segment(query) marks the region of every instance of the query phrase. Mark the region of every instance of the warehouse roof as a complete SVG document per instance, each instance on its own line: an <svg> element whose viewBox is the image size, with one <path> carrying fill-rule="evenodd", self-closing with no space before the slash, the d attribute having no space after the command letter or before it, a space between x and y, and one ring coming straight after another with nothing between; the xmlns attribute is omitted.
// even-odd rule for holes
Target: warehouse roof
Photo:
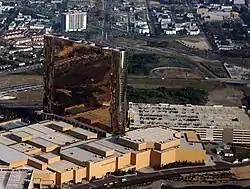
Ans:
<svg viewBox="0 0 250 189"><path fill-rule="evenodd" d="M9 145L11 145L17 143L17 142L4 136L0 136L0 143L8 146Z"/></svg>
<svg viewBox="0 0 250 189"><path fill-rule="evenodd" d="M68 144L73 143L79 141L78 139L73 137L69 135L64 134L59 132L53 132L48 134L47 134L40 137L41 138L42 138L53 143L60 145L65 145L67 142L67 144L70 143Z"/></svg>
<svg viewBox="0 0 250 189"><path fill-rule="evenodd" d="M31 134L23 131L16 131L18 132L13 132L12 135L22 138L22 137L26 137L33 136Z"/></svg>
<svg viewBox="0 0 250 189"><path fill-rule="evenodd" d="M11 122L9 123L4 124L6 125L2 125L0 126L0 130L9 130L22 127L28 125L26 123L22 122Z"/></svg>
<svg viewBox="0 0 250 189"><path fill-rule="evenodd" d="M86 162L91 161L98 162L104 158L104 157L101 156L96 154L83 149L76 147L75 147L61 151L61 154L71 158L79 162Z"/></svg>
<svg viewBox="0 0 250 189"><path fill-rule="evenodd" d="M23 188L24 184L29 184L30 186L31 179L32 177L30 176L33 171L31 170L13 170L5 169L7 170L2 169L1 171L0 169L0 182L1 188L12 189L12 188L14 189L19 188Z"/></svg>
<svg viewBox="0 0 250 189"><path fill-rule="evenodd" d="M0 160L5 163L10 164L14 162L22 161L23 160L28 159L28 156L9 147L2 144L0 144Z"/></svg>
<svg viewBox="0 0 250 189"><path fill-rule="evenodd" d="M172 140L174 140L177 138L173 135L177 132L175 130L167 129L169 128L157 127L153 127L149 128L143 128L130 131L125 133L125 135L120 138L138 143L150 142L159 143L165 143Z"/></svg>
<svg viewBox="0 0 250 189"><path fill-rule="evenodd" d="M16 150L25 153L23 152L27 152L33 150L38 149L38 148L32 145L24 143L19 143L15 144L10 146L10 147Z"/></svg>
<svg viewBox="0 0 250 189"><path fill-rule="evenodd" d="M39 137L40 138L36 138L29 141L34 142L32 143L36 144L43 147L49 147L53 145L57 145L56 144L44 139Z"/></svg>
<svg viewBox="0 0 250 189"><path fill-rule="evenodd" d="M88 130L77 127L74 128L70 130L73 131L73 132L81 134L85 136L89 136L96 135L96 133L89 131Z"/></svg>
<svg viewBox="0 0 250 189"><path fill-rule="evenodd" d="M82 168L82 167L75 164L71 162L64 160L62 160L60 161L49 165L49 169L51 169L52 170L60 173L68 171L72 169L77 169Z"/></svg>

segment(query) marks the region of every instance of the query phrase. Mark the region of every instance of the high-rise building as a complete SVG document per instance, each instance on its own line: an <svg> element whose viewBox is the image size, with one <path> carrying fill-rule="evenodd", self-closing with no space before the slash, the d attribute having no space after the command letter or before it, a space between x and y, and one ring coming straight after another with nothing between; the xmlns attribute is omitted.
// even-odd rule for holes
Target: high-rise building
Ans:
<svg viewBox="0 0 250 189"><path fill-rule="evenodd" d="M45 71L44 80L45 93L44 98L44 111L50 113L66 116L91 125L109 130L118 133L124 131L127 121L127 104L126 100L127 72L127 67L126 54L124 49L112 49L105 47L100 47L93 44L82 43L76 42L63 38L50 35L45 35L45 63L44 67Z"/></svg>
<svg viewBox="0 0 250 189"><path fill-rule="evenodd" d="M86 29L87 25L87 12L78 11L74 10L75 11L70 11L62 13L61 16L61 22L62 30L66 32L73 31L81 31Z"/></svg>

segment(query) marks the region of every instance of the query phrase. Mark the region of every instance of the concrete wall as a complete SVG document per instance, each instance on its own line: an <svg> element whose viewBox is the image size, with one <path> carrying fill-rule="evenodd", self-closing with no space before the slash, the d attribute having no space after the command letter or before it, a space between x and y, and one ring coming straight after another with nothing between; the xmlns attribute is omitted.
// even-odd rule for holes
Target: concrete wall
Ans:
<svg viewBox="0 0 250 189"><path fill-rule="evenodd" d="M176 161L186 161L190 162L201 161L205 161L206 155L206 151L204 150L196 150L188 149L190 150L182 149L176 149Z"/></svg>
<svg viewBox="0 0 250 189"><path fill-rule="evenodd" d="M136 165L136 169L139 169L150 166L150 162L151 150L146 150L141 152L135 153L137 154L132 153L132 157L131 160L132 164Z"/></svg>
<svg viewBox="0 0 250 189"><path fill-rule="evenodd" d="M74 170L74 182L77 183L82 181L82 179L85 179L87 175L87 169L85 168L79 168L81 169Z"/></svg>
<svg viewBox="0 0 250 189"><path fill-rule="evenodd" d="M92 162L89 163L89 165L87 173L87 179L91 179L94 175L96 178L100 178L104 176L109 172L113 172L116 171L116 157L112 157L112 158L107 159L96 163Z"/></svg>
<svg viewBox="0 0 250 189"><path fill-rule="evenodd" d="M53 172L49 173L38 173L34 172L33 174L33 178L36 179L40 179L40 183L43 181L53 181L54 185L56 182L56 173L51 173Z"/></svg>
<svg viewBox="0 0 250 189"><path fill-rule="evenodd" d="M176 140L170 141L167 143L162 143L164 144L157 143L155 144L155 148L159 150L163 150L174 147L175 146L179 146L181 141L182 140L178 139Z"/></svg>
<svg viewBox="0 0 250 189"><path fill-rule="evenodd" d="M126 166L131 164L131 153L126 153L128 154L125 154L121 156L116 158L116 170L122 169Z"/></svg>

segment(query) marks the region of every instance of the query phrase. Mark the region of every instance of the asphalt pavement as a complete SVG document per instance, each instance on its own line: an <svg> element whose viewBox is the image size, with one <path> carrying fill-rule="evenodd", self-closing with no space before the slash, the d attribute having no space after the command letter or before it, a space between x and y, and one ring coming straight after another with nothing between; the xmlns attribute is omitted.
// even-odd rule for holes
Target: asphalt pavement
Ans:
<svg viewBox="0 0 250 189"><path fill-rule="evenodd" d="M39 90L43 88L43 85L41 84L24 84L22 85L18 84L20 85L6 87L4 88L0 88L0 95L6 95L12 93L20 92L25 91L25 92L30 91L32 91Z"/></svg>

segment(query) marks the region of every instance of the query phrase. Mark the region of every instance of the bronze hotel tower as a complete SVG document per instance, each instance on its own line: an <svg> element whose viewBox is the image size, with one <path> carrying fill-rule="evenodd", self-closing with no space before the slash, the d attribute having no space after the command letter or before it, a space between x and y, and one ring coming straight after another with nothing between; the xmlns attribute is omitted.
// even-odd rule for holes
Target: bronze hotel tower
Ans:
<svg viewBox="0 0 250 189"><path fill-rule="evenodd" d="M44 112L56 114L71 118L93 125L97 127L104 128L115 133L122 133L126 127L127 121L127 106L126 97L127 75L127 67L126 54L123 49L112 49L105 47L96 46L95 44L90 44L77 42L61 37L46 35L44 52L45 58L44 67L45 71L44 78L44 86L45 90L44 99Z"/></svg>

